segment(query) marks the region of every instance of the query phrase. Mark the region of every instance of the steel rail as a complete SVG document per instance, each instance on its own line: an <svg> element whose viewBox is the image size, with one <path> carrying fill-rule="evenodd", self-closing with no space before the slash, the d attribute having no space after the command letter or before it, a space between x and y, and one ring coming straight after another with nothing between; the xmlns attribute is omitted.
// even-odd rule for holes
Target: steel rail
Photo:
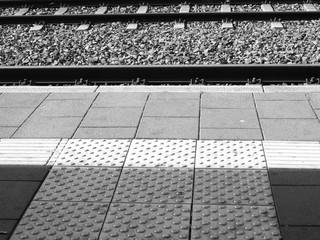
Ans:
<svg viewBox="0 0 320 240"><path fill-rule="evenodd" d="M77 23L88 22L92 23L115 22L119 21L122 22L129 22L133 21L140 22L157 22L180 21L221 21L226 19L235 21L248 20L255 20L268 21L272 19L284 20L309 20L320 19L320 11L306 12L303 11L299 12L237 12L223 13L219 12L215 13L165 13L153 14L149 13L143 14L104 14L100 15L94 14L66 15L42 15L20 16L0 16L0 24L30 24L42 22L47 23Z"/></svg>
<svg viewBox="0 0 320 240"><path fill-rule="evenodd" d="M221 2L227 2L231 4L247 4L251 3L260 4L266 1L260 0L231 0L227 1L215 0L191 0L187 1L181 0L151 0L138 2L135 0L89 0L91 1L85 0L60 0L56 1L48 0L0 0L0 6L11 6L28 5L43 6L47 5L54 6L58 6L62 4L69 5L104 5L108 4L113 5L138 5L143 2L146 4L157 5L165 5L180 4L186 2L189 4L221 4ZM267 3L304 3L306 0L268 0ZM313 0L313 3L319 3L320 0Z"/></svg>
<svg viewBox="0 0 320 240"><path fill-rule="evenodd" d="M0 84L16 84L22 81L31 82L36 85L52 85L73 84L81 79L86 80L91 84L123 84L132 83L132 79L136 79L145 80L146 84L189 84L192 79L196 79L207 84L246 84L252 78L261 79L263 84L280 83L303 83L308 79L313 77L320 78L320 64L275 64L229 65L225 65L119 65L97 66L4 66L0 67Z"/></svg>

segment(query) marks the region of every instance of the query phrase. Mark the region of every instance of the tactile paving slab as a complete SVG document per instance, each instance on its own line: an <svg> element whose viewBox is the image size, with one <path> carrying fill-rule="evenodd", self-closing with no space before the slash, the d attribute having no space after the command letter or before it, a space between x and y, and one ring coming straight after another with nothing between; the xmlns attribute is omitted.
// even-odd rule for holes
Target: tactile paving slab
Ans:
<svg viewBox="0 0 320 240"><path fill-rule="evenodd" d="M60 143L60 139L0 139L0 164L11 165L46 165L49 161L54 152Z"/></svg>
<svg viewBox="0 0 320 240"><path fill-rule="evenodd" d="M72 139L68 141L68 142L56 163L56 165L73 166L112 166L119 167L123 166L124 161L128 151L130 144L130 140L126 140L90 139Z"/></svg>
<svg viewBox="0 0 320 240"><path fill-rule="evenodd" d="M272 205L273 203L272 193L267 171L263 170L242 170L220 169L221 170L213 169L197 169L195 173L195 177L194 204L219 204L242 205Z"/></svg>
<svg viewBox="0 0 320 240"><path fill-rule="evenodd" d="M125 167L184 167L193 168L195 159L195 149L196 141L192 140L133 140L125 163Z"/></svg>
<svg viewBox="0 0 320 240"><path fill-rule="evenodd" d="M53 168L39 190L34 200L59 201L81 201L110 202L114 192L120 173L121 169L115 168L91 168L79 167L77 168L72 167L68 168Z"/></svg>
<svg viewBox="0 0 320 240"><path fill-rule="evenodd" d="M281 239L280 231L278 226L275 208L271 206L240 206L222 205L224 206L216 205L195 205L193 210L191 239L217 239L222 240L233 239L246 240L244 239L260 240L264 239L272 240Z"/></svg>
<svg viewBox="0 0 320 240"><path fill-rule="evenodd" d="M301 142L295 141L297 142L275 141L265 141L263 142L268 168L301 168L320 169L320 142Z"/></svg>
<svg viewBox="0 0 320 240"><path fill-rule="evenodd" d="M186 168L182 169L149 168L129 168L123 170L112 202L129 202L152 203L191 203L193 184L193 169Z"/></svg>
<svg viewBox="0 0 320 240"><path fill-rule="evenodd" d="M92 203L70 202L72 203L64 202L41 202L33 201L29 207L12 235L11 240L25 239L36 240L45 239L64 240L77 239L82 240L97 239L102 227L108 208L108 203Z"/></svg>
<svg viewBox="0 0 320 240"><path fill-rule="evenodd" d="M145 239L159 240L162 239L188 239L189 235L190 213L190 205L186 204L139 204L127 203L129 204L121 203L120 204L112 203L100 236L100 240L104 240Z"/></svg>
<svg viewBox="0 0 320 240"><path fill-rule="evenodd" d="M266 163L261 141L226 141L206 140L202 140L197 142L196 161L196 168L233 168L256 169L266 169Z"/></svg>

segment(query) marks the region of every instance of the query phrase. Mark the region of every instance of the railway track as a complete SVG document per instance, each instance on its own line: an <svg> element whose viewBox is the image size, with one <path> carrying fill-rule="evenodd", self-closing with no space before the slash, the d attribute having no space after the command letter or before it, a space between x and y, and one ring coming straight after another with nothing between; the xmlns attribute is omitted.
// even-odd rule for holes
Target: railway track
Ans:
<svg viewBox="0 0 320 240"><path fill-rule="evenodd" d="M254 64L192 65L129 65L81 66L0 66L0 85L17 85L21 84L40 85L89 84L87 85L113 84L202 84L277 84L286 83L295 84L314 83L319 84L320 72L320 64ZM72 24L96 24L108 22L181 22L185 23L195 21L221 21L226 22L251 20L258 21L269 21L314 20L320 18L320 11L308 11L288 12L284 11L226 12L199 12L145 13L99 14L62 14L6 16L0 16L0 24L57 24L61 23ZM32 6L42 7L47 6L48 1L44 0L36 1L1 1L0 6ZM71 6L82 4L87 5L88 1L76 1L55 2L49 6L58 8L62 3ZM118 2L108 0L107 4L127 5L137 3L129 0ZM90 1L90 5L94 6L98 9L104 1ZM207 4L206 1L191 1L187 4ZM165 2L161 1L161 4L180 4L180 2L172 1ZM253 0L243 2L247 4L259 2ZM241 4L243 1L231 1L230 4L234 3ZM159 1L151 1L150 4L159 4Z"/></svg>

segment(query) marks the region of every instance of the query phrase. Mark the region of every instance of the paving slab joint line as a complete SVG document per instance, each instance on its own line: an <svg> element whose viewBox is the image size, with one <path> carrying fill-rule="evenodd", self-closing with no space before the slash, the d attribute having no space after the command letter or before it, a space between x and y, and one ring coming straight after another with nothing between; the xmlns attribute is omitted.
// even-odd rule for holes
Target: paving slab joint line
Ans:
<svg viewBox="0 0 320 240"><path fill-rule="evenodd" d="M100 239L100 237L103 231L103 227L107 218L109 210L110 210L111 206L112 202L113 204L113 199L116 193L116 190L120 181L122 173L124 169L125 164L129 151L130 148L133 141L131 140L129 144L128 151L126 153L126 157L125 155L124 161L119 174L117 183L115 185L114 189L113 194L110 200L110 204L108 206L108 210L107 208L106 214L101 226L101 229L98 235L98 239Z"/></svg>
<svg viewBox="0 0 320 240"><path fill-rule="evenodd" d="M260 131L262 136L262 140L263 140L265 139L261 123L258 110L256 101L255 96L252 92L251 95L252 95L254 104L257 117L259 125Z"/></svg>
<svg viewBox="0 0 320 240"><path fill-rule="evenodd" d="M92 107L93 105L100 93L98 93L93 100L88 108L86 112L79 123L79 124L74 132L71 137L72 138L73 138L75 134L80 127L82 123L89 111Z"/></svg>
<svg viewBox="0 0 320 240"><path fill-rule="evenodd" d="M46 165L50 166L54 166L57 160L63 151L68 141L68 139L64 139L62 138L58 144L56 148L53 152L53 153L49 159Z"/></svg>
<svg viewBox="0 0 320 240"><path fill-rule="evenodd" d="M274 206L277 218L277 220L278 224L281 237L283 236L283 233L280 231L282 230L280 224L278 211L276 203L274 199L274 197L273 188L271 184L271 180L268 163L266 155L266 153L264 145L264 141L260 141L262 142L262 150L264 154L266 164L266 168L267 172L270 185L271 196L272 196L273 201L274 205L272 206Z"/></svg>
<svg viewBox="0 0 320 240"><path fill-rule="evenodd" d="M142 111L137 127L135 134L133 139L136 139L138 132L138 131L140 127L141 122L144 115L145 110L147 103L149 99L150 94L148 94L144 105ZM130 145L131 147L131 144ZM130 147L129 148L130 150Z"/></svg>
<svg viewBox="0 0 320 240"><path fill-rule="evenodd" d="M49 96L51 94L47 93L47 95L38 105L30 114L20 125L13 133L10 137L11 138L14 136L23 125L33 114L39 107Z"/></svg>
<svg viewBox="0 0 320 240"><path fill-rule="evenodd" d="M307 97L307 93L305 93L305 96L311 108L319 123L320 123L320 117L318 117L317 112L316 114L315 110L312 105L311 101L309 100L312 100Z"/></svg>

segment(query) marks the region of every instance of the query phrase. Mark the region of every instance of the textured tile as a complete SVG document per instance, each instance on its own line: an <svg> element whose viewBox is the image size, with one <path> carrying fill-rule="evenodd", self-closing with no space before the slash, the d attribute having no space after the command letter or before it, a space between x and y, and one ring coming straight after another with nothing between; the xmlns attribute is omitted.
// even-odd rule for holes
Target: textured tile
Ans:
<svg viewBox="0 0 320 240"><path fill-rule="evenodd" d="M199 117L199 100L161 100L155 99L157 100L149 100L146 105L143 116L160 117Z"/></svg>
<svg viewBox="0 0 320 240"><path fill-rule="evenodd" d="M187 167L192 168L194 167L195 153L195 145L197 143L193 140L133 140L126 159L125 167Z"/></svg>
<svg viewBox="0 0 320 240"><path fill-rule="evenodd" d="M273 202L270 184L267 171L255 170L235 170L231 169L227 170L219 169L196 169L195 176L194 204L213 204L218 205L218 204L241 205L272 205Z"/></svg>
<svg viewBox="0 0 320 240"><path fill-rule="evenodd" d="M239 129L248 128L260 128L258 120L256 111L253 109L202 109L201 112L200 123L201 128L224 128L222 129L231 128L235 128Z"/></svg>
<svg viewBox="0 0 320 240"><path fill-rule="evenodd" d="M154 204L112 203L102 230L100 237L101 240L118 239L171 239L189 239L190 209L190 205L186 204Z"/></svg>
<svg viewBox="0 0 320 240"><path fill-rule="evenodd" d="M196 159L196 168L232 168L255 169L266 169L266 163L262 146L262 143L259 141L226 141L206 140L202 140L197 142Z"/></svg>
<svg viewBox="0 0 320 240"><path fill-rule="evenodd" d="M41 202L33 201L16 228L11 238L13 240L17 240L23 237L27 239L60 239L64 240L71 239L97 239L101 230L108 208L108 203L103 203L61 202Z"/></svg>
<svg viewBox="0 0 320 240"><path fill-rule="evenodd" d="M316 119L260 119L263 133L266 140L273 140L278 141L276 140L297 141L313 141L320 140L320 122Z"/></svg>
<svg viewBox="0 0 320 240"><path fill-rule="evenodd" d="M90 128L86 127L84 128L78 128L73 138L80 139L78 138L87 139L133 139L135 136L137 129L138 128L130 127L109 128Z"/></svg>
<svg viewBox="0 0 320 240"><path fill-rule="evenodd" d="M296 118L300 119L307 118L316 118L316 117L308 101L258 101L257 103L257 107L260 119L261 118L277 118L275 119L284 118Z"/></svg>
<svg viewBox="0 0 320 240"><path fill-rule="evenodd" d="M136 138L163 139L198 139L199 118L178 118L168 117L164 118L160 117L143 117L139 126Z"/></svg>
<svg viewBox="0 0 320 240"><path fill-rule="evenodd" d="M275 239L280 240L281 238L274 207L268 206L235 206L229 205L225 206L209 205L195 205L193 209L192 226L191 239Z"/></svg>
<svg viewBox="0 0 320 240"><path fill-rule="evenodd" d="M147 99L148 95L148 93L128 93L114 92L110 92L108 93L100 93L93 105L93 107L105 108L112 107L110 108L125 107L133 108L135 107L139 108L143 108Z"/></svg>
<svg viewBox="0 0 320 240"><path fill-rule="evenodd" d="M99 108L91 108L88 112L83 121L80 127L137 127L139 123L141 116L142 112L142 108L103 108L105 109Z"/></svg>
<svg viewBox="0 0 320 240"><path fill-rule="evenodd" d="M193 169L182 169L174 168L176 169L154 168L128 168L123 170L112 202L129 202L152 203L191 203L193 186Z"/></svg>
<svg viewBox="0 0 320 240"><path fill-rule="evenodd" d="M255 108L253 98L251 93L203 93L201 96L201 108L220 108L224 109L229 108Z"/></svg>
<svg viewBox="0 0 320 240"><path fill-rule="evenodd" d="M35 108L46 98L48 94L46 93L4 93L0 95L0 107L25 108Z"/></svg>
<svg viewBox="0 0 320 240"><path fill-rule="evenodd" d="M213 129L209 129L205 128L206 129L200 129L200 139L205 140L256 140L262 140L263 138L262 134L260 129L216 129L218 128Z"/></svg>
<svg viewBox="0 0 320 240"><path fill-rule="evenodd" d="M17 127L21 125L31 114L34 110L33 108L0 108L0 126L6 127L10 126L11 127Z"/></svg>
<svg viewBox="0 0 320 240"><path fill-rule="evenodd" d="M112 198L120 173L121 169L115 168L66 168L53 168L42 185L34 199L36 201L65 201L72 202L76 201L85 202L110 202Z"/></svg>
<svg viewBox="0 0 320 240"><path fill-rule="evenodd" d="M130 141L128 140L87 139L73 139L69 140L57 161L55 165L74 166L113 166L122 167L130 145Z"/></svg>

